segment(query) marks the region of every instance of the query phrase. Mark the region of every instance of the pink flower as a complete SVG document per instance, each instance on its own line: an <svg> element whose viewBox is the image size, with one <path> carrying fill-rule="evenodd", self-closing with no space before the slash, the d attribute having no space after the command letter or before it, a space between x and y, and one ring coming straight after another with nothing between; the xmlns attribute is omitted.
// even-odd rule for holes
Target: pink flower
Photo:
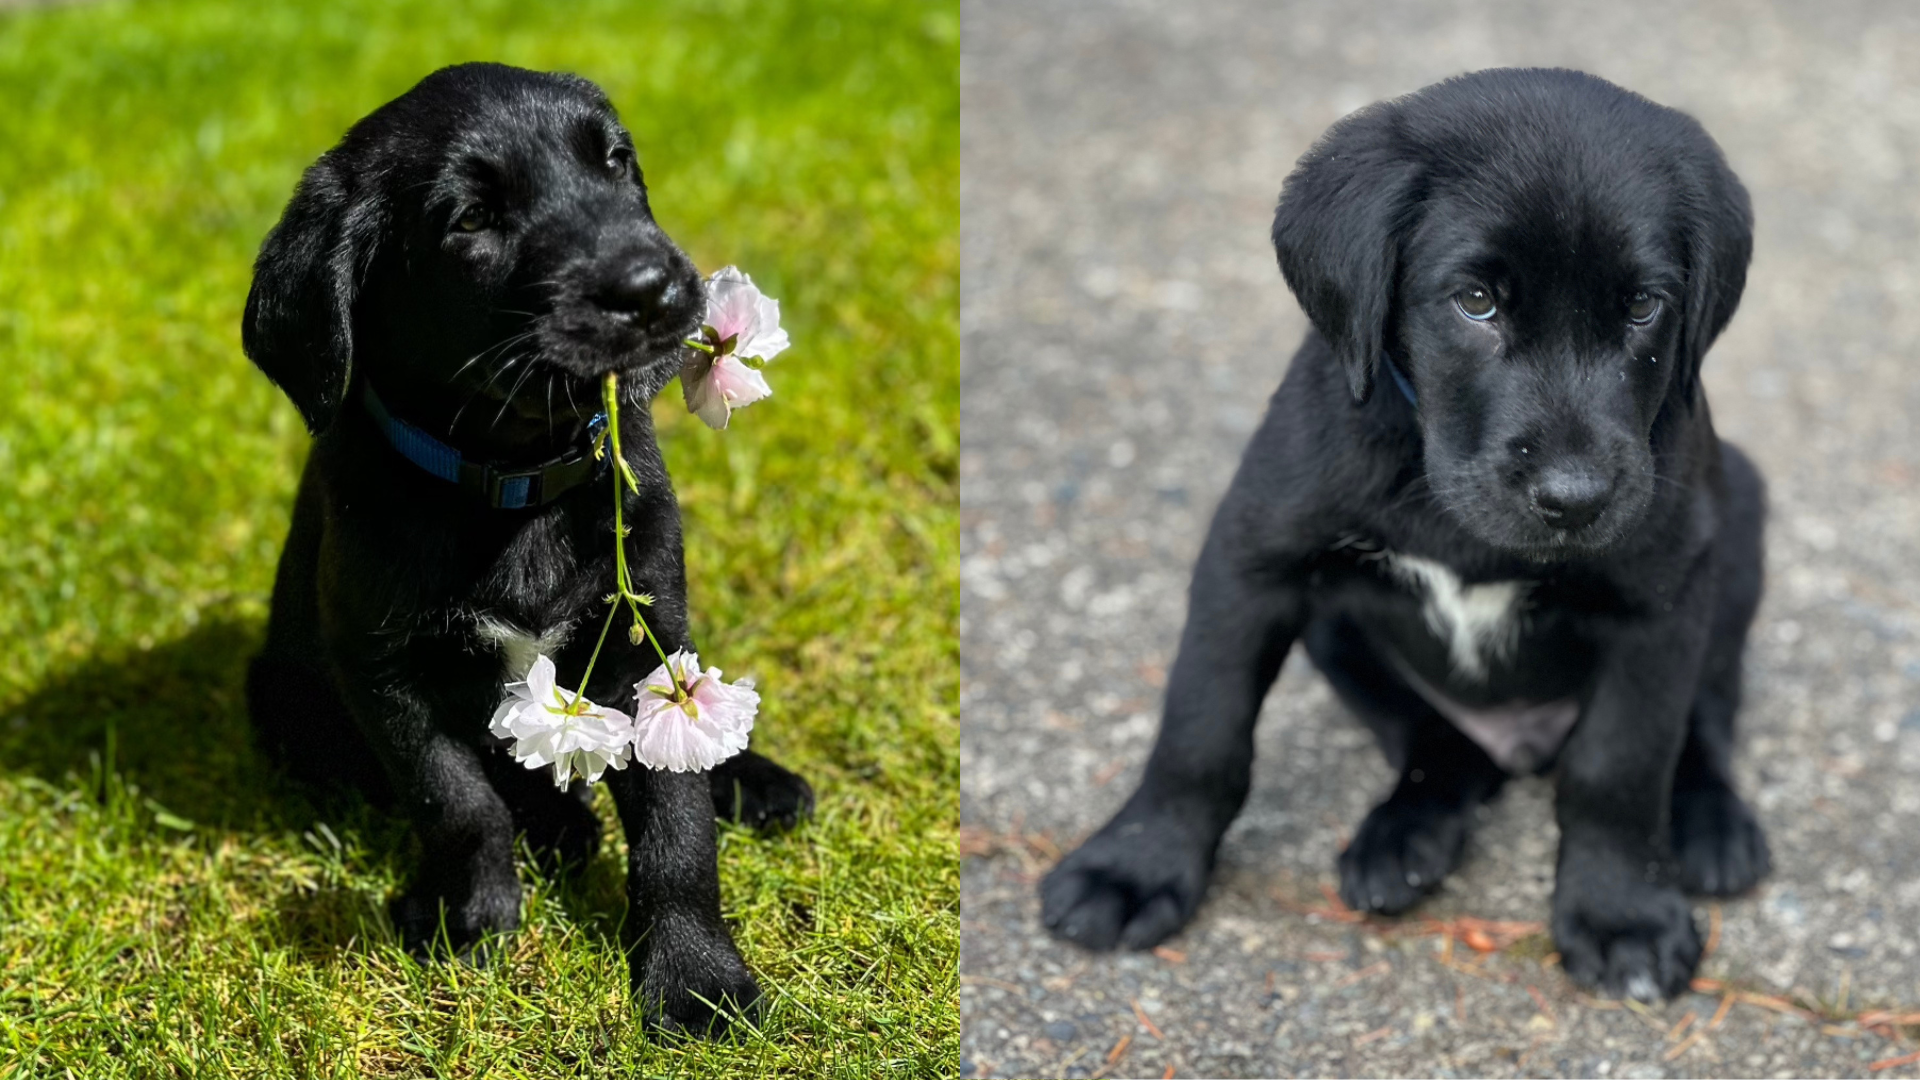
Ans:
<svg viewBox="0 0 1920 1080"><path fill-rule="evenodd" d="M722 430L727 428L731 410L770 396L771 390L761 373L747 366L731 355L717 358L697 352L682 370L683 389L689 409L712 428Z"/></svg>
<svg viewBox="0 0 1920 1080"><path fill-rule="evenodd" d="M490 730L497 737L511 740L514 759L531 769L552 765L556 787L565 788L575 775L596 783L607 768L623 769L631 755L634 731L631 719L623 712L584 701L576 713L575 694L556 685L556 666L544 655L537 655L524 682L506 684L508 695L491 719Z"/></svg>
<svg viewBox="0 0 1920 1080"><path fill-rule="evenodd" d="M713 352L696 349L680 373L687 407L712 428L724 429L733 410L770 396L772 390L758 369L790 345L789 335L779 324L779 303L762 294L747 275L729 265L714 273L708 281L708 306L702 340Z"/></svg>
<svg viewBox="0 0 1920 1080"><path fill-rule="evenodd" d="M749 678L729 684L722 681L720 668L708 668L702 675L696 653L679 650L668 658L676 677L689 694L686 701L675 701L672 681L664 664L635 687L638 700L635 723L634 758L649 767L677 772L706 771L746 748L760 699Z"/></svg>

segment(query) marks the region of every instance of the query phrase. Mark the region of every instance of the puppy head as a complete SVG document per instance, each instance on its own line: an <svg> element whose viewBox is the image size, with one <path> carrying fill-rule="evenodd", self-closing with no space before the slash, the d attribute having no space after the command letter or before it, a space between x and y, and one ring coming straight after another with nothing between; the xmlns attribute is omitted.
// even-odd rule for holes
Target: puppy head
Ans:
<svg viewBox="0 0 1920 1080"><path fill-rule="evenodd" d="M1710 138L1693 120L1591 76L1556 70L1494 70L1463 76L1355 113L1335 125L1287 178L1272 233L1283 274L1317 329L1329 341L1358 403L1372 394L1382 353L1389 351L1416 388L1427 476L1438 501L1481 540L1542 561L1599 553L1631 531L1655 496L1660 419L1692 412L1702 356L1738 306L1752 243L1748 197Z"/></svg>
<svg viewBox="0 0 1920 1080"><path fill-rule="evenodd" d="M331 425L356 378L370 378L390 404L433 433L496 447L568 439L598 404L600 376L620 370L644 396L657 392L679 368L682 340L697 330L704 308L703 284L691 262L654 222L632 140L599 89L582 79L485 63L443 68L358 123L307 171L281 220L262 245L242 329L247 354L287 393L316 434Z"/></svg>

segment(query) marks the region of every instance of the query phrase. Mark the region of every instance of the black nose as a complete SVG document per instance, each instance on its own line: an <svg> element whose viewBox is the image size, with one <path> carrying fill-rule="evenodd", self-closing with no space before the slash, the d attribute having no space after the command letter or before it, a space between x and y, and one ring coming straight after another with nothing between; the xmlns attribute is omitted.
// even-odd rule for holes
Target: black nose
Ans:
<svg viewBox="0 0 1920 1080"><path fill-rule="evenodd" d="M599 306L607 311L627 316L642 323L650 322L675 304L679 287L666 267L659 262L636 262L606 282L594 298Z"/></svg>
<svg viewBox="0 0 1920 1080"><path fill-rule="evenodd" d="M1531 505L1537 515L1547 524L1557 529L1576 530L1591 524L1604 509L1613 492L1613 480L1596 469L1577 467L1563 467L1544 470L1529 490Z"/></svg>

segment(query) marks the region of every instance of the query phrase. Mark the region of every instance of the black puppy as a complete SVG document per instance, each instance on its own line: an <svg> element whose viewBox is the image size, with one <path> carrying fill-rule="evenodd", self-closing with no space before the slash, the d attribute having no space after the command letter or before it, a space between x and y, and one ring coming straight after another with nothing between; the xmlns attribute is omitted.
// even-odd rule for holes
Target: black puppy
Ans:
<svg viewBox="0 0 1920 1080"><path fill-rule="evenodd" d="M443 934L456 951L518 924L521 892L513 861L516 832L548 864L577 864L596 851L601 833L584 783L556 791L548 775L517 765L487 728L506 681L522 678L535 653L551 654L567 687L584 671L614 579L611 479L590 453L605 372L620 373L622 447L642 486L623 497L634 586L658 598L647 617L667 649L690 648L678 509L654 438L648 403L682 366L682 340L701 325L705 292L694 266L653 221L631 139L600 89L578 78L474 63L441 70L359 122L308 170L260 254L243 324L246 353L288 394L315 435L277 577L266 644L249 671L249 707L262 744L296 774L317 784L355 784L377 799L394 798L416 823L425 851L417 879L392 906L397 929L416 948ZM606 774L630 846L627 930L632 984L650 1024L706 1031L725 1020L713 1006L751 1007L760 994L720 917L714 815L717 809L760 825L790 823L809 811L813 796L802 779L748 751L705 776L632 766ZM659 663L650 648L629 646L624 633L610 636L586 695L614 704Z"/></svg>
<svg viewBox="0 0 1920 1080"><path fill-rule="evenodd" d="M1723 896L1749 888L1769 867L1762 830L1731 787L1729 761L1744 639L1761 590L1763 486L1750 461L1715 435L1698 379L1702 357L1737 307L1751 250L1749 199L1710 137L1691 119L1588 75L1558 70L1494 70L1461 77L1358 112L1335 125L1287 179L1272 232L1283 274L1313 323L1215 518L1197 566L1161 731L1141 785L1113 820L1051 872L1042 887L1045 923L1059 935L1094 948L1153 946L1191 917L1212 871L1217 843L1248 795L1254 717L1295 638L1377 737L1401 780L1361 826L1340 860L1341 896L1356 909L1394 913L1411 906L1457 864L1475 805L1497 792L1507 774L1556 766L1561 839L1551 926L1565 969L1577 982L1644 999L1685 989L1702 950L1683 889Z"/></svg>

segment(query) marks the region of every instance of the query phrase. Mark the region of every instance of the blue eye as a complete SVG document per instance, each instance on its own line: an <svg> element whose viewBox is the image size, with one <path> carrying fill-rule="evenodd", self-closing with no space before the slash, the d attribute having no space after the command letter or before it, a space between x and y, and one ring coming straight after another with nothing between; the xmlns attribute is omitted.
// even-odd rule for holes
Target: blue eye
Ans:
<svg viewBox="0 0 1920 1080"><path fill-rule="evenodd" d="M1490 292L1485 288L1476 286L1457 294L1454 299L1462 314L1475 321L1488 321L1497 313L1496 305Z"/></svg>

